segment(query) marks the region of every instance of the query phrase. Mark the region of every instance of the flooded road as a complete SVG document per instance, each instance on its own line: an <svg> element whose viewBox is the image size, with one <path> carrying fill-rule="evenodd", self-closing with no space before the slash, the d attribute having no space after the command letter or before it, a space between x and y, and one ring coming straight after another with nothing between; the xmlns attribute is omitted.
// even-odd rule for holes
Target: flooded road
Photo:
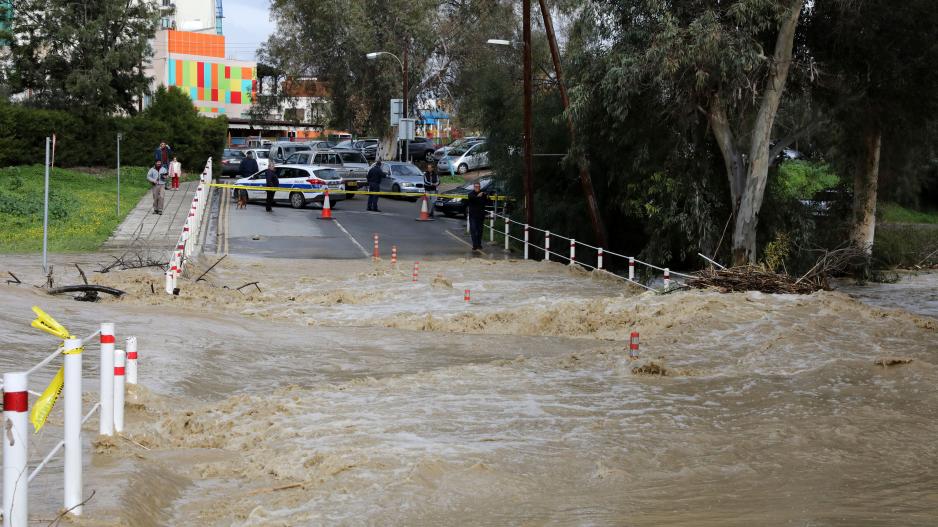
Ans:
<svg viewBox="0 0 938 527"><path fill-rule="evenodd" d="M912 312L851 292L824 292L808 296L682 292L654 297L615 281L555 264L476 260L422 262L420 281L411 282L409 262L394 271L387 263L228 259L199 284L184 283L180 298L150 293L149 283L161 277L144 270L94 275L93 280L128 289L129 297L90 305L46 297L30 286L0 286L0 363L5 371L38 361L51 340L28 328L29 306L37 302L67 325L85 331L106 317L118 322L118 333L136 333L141 343L141 389L131 398L126 439L98 442L87 461L86 488L98 491L80 525L933 525L938 513L938 319L932 317L935 274L913 278L895 298L915 298ZM33 512L46 518L58 508L60 479L44 474L33 488ZM641 359L630 363L625 349L630 331L641 332ZM873 361L887 356L913 359L909 364L884 368ZM635 374L633 368L654 364L667 370L667 376ZM259 278L261 291L232 289ZM94 372L97 349L91 349L85 366ZM473 293L469 306L462 299L466 287ZM94 418L85 432L94 441ZM87 391L96 391L89 371Z"/></svg>

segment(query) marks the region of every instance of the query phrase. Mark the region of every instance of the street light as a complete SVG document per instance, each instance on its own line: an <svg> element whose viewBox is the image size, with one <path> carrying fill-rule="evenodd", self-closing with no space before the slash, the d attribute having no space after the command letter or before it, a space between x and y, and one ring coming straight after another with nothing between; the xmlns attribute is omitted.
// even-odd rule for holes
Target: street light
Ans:
<svg viewBox="0 0 938 527"><path fill-rule="evenodd" d="M381 55L389 55L399 62L401 67L403 83L402 104L402 115L404 119L408 117L407 95L408 89L407 66L407 61L406 48L405 47L404 62L394 54L389 52L384 51L370 52L365 55L368 60L376 60ZM409 145L407 141L405 141L406 155L409 155Z"/></svg>
<svg viewBox="0 0 938 527"><path fill-rule="evenodd" d="M530 31L530 0L525 0L523 6L523 45L522 49L523 73L523 130L522 137L523 171L522 177L523 183L525 223L530 224L534 223L533 204L533 165L532 154L533 144L532 137L533 133L532 116L532 77ZM503 39L488 39L487 44L491 45L508 46L513 45L511 41Z"/></svg>

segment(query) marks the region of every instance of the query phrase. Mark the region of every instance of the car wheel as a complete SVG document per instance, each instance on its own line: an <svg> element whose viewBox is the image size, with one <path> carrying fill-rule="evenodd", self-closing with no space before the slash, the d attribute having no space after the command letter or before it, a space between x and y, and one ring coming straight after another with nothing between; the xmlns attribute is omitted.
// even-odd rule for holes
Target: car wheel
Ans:
<svg viewBox="0 0 938 527"><path fill-rule="evenodd" d="M435 162L434 161L434 151L432 150L427 150L425 154L425 161L429 163Z"/></svg>
<svg viewBox="0 0 938 527"><path fill-rule="evenodd" d="M465 164L460 164L457 169L457 173L461 175L467 174L468 170L468 166Z"/></svg>
<svg viewBox="0 0 938 527"><path fill-rule="evenodd" d="M302 193L295 192L291 193L289 197L291 206L295 209L303 209L306 205L306 199Z"/></svg>
<svg viewBox="0 0 938 527"><path fill-rule="evenodd" d="M400 191L400 189L399 185L395 184L394 184L392 188L392 192L397 193L401 192Z"/></svg>

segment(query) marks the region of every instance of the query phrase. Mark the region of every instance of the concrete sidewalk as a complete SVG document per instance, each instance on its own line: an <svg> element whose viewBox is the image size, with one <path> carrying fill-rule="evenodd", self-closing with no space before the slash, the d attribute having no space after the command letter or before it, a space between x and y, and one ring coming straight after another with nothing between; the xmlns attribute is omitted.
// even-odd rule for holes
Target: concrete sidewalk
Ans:
<svg viewBox="0 0 938 527"><path fill-rule="evenodd" d="M134 247L156 250L171 250L177 241L189 212L193 196L199 181L181 182L179 190L164 190L164 207L162 215L154 214L152 208L152 195L148 192L128 215L107 241L103 244L102 249L113 250L123 250Z"/></svg>

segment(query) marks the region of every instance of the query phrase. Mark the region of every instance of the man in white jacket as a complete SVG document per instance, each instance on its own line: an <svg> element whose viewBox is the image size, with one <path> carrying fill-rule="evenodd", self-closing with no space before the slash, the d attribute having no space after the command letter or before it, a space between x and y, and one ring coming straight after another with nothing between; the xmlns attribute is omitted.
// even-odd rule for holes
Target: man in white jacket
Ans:
<svg viewBox="0 0 938 527"><path fill-rule="evenodd" d="M154 166L149 169L146 177L152 188L153 202L153 213L158 215L162 214L163 204L163 187L165 183L162 179L161 171L162 167L162 161L156 160Z"/></svg>

